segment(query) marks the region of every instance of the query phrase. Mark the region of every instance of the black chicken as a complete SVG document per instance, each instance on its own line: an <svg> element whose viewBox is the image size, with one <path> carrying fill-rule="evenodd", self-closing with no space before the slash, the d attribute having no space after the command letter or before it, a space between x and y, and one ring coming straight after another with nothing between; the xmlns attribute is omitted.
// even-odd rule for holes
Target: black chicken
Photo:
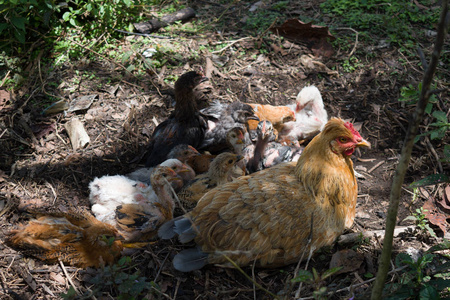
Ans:
<svg viewBox="0 0 450 300"><path fill-rule="evenodd" d="M205 134L204 140L199 149L203 150L207 150L213 153L218 153L228 148L227 134L232 128L237 127L242 128L247 134L247 120L259 120L251 106L240 101L236 101L229 104L223 104L218 101L214 101L209 107L201 110L201 114L204 115L208 122L208 129ZM249 139L248 134L247 135L246 139Z"/></svg>
<svg viewBox="0 0 450 300"><path fill-rule="evenodd" d="M199 84L208 79L200 73L193 70L182 75L175 83L175 101L176 99L175 109L168 119L158 125L155 129L152 135L148 151L148 155L146 163L146 167L152 167L164 161L169 151L179 144L186 144L191 145L195 148L199 147L203 140L208 127L206 121L199 113L193 89Z"/></svg>

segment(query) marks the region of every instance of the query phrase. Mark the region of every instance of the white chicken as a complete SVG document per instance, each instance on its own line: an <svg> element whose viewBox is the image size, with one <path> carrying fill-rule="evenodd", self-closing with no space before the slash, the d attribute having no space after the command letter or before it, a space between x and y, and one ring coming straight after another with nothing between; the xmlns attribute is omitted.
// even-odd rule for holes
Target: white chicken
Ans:
<svg viewBox="0 0 450 300"><path fill-rule="evenodd" d="M321 94L317 87L313 86L307 86L302 89L297 96L295 104L287 105L295 112L296 120L284 123L281 131L279 135L281 139L285 138L293 140L308 139L312 138L323 129L328 120L328 116L324 106Z"/></svg>
<svg viewBox="0 0 450 300"><path fill-rule="evenodd" d="M140 181L131 179L128 175L115 175L111 176L107 175L95 179L89 184L90 194L89 198L92 206L91 209L97 219L108 224L114 224L115 212L117 206L125 204L131 204L146 201L154 202L158 199L151 185ZM176 172L179 180L175 180L171 181L172 188L177 192L183 187L184 183L190 181L195 177L195 173L188 167L176 159L168 159L159 166L169 167ZM135 174L134 178L144 179L148 177L150 179L151 173L154 168L144 168L139 172Z"/></svg>
<svg viewBox="0 0 450 300"><path fill-rule="evenodd" d="M122 175L117 175L111 176L107 175L99 178L95 178L89 185L90 192L89 199L92 205L91 209L95 216L98 220L110 224L114 224L115 212L116 207L122 204L137 203L136 195L145 195L145 197L156 197L156 195L151 187L142 182L136 181Z"/></svg>

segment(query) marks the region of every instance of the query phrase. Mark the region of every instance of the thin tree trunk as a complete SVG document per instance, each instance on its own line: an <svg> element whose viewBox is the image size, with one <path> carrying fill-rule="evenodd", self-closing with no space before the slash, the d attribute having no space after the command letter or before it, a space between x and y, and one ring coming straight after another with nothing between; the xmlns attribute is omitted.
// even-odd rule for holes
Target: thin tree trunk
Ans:
<svg viewBox="0 0 450 300"><path fill-rule="evenodd" d="M374 300L382 299L382 294L390 264L392 248L393 234L397 219L397 214L401 190L405 175L410 159L415 137L418 133L419 125L421 124L430 95L429 89L438 63L440 54L442 50L448 27L449 16L448 11L448 4L449 0L442 0L442 7L436 40L430 63L425 72L422 83L422 88L419 100L414 114L409 126L402 149L400 160L395 173L391 189L390 197L390 201L386 223L385 237L377 276L372 290L371 299Z"/></svg>

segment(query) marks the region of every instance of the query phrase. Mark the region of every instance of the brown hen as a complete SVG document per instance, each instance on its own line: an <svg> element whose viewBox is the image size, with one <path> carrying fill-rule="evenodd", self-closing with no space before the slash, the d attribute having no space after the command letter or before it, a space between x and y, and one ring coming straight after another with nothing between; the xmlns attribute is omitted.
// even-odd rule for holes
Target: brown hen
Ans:
<svg viewBox="0 0 450 300"><path fill-rule="evenodd" d="M99 267L104 263L111 264L120 256L122 248L121 238L115 228L108 224L100 222L86 209L79 208L66 212L50 212L31 221L26 225L17 230L11 231L9 236L7 242L11 247L18 249L27 255L33 256L41 260L51 263L57 262L60 260L68 264L83 268L90 267Z"/></svg>
<svg viewBox="0 0 450 300"><path fill-rule="evenodd" d="M370 147L369 143L354 129L352 124L333 117L327 124L322 132L314 138L304 150L297 163L284 163L247 176L243 176L210 191L201 198L194 210L187 214L166 223L159 230L160 237L166 239L178 234L181 242L195 241L197 248L184 250L175 256L173 264L176 269L186 272L201 268L206 264L222 264L231 266L225 255L241 267L253 263L265 267L275 267L297 262L303 254L333 243L346 227L350 227L354 221L357 192L357 184L350 158L356 147Z"/></svg>

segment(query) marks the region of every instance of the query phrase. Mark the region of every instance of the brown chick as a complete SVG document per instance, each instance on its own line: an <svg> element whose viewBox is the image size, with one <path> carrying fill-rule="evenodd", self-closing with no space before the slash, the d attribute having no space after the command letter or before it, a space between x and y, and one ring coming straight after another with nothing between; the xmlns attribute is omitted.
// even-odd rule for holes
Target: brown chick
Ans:
<svg viewBox="0 0 450 300"><path fill-rule="evenodd" d="M49 213L31 221L26 225L17 230L10 232L7 242L11 247L21 250L24 254L33 256L48 263L54 263L60 260L68 264L82 268L91 267L100 267L103 263L112 264L120 255L123 247L119 233L113 226L99 221L86 209L78 208L68 212Z"/></svg>
<svg viewBox="0 0 450 300"><path fill-rule="evenodd" d="M148 198L142 197L138 203L131 203L119 205L115 211L115 216L116 226L126 242L146 241L154 238L160 225L173 218L173 213L175 206L173 194L171 187L172 183L182 181L175 171L169 167L159 166L153 170L150 178L152 187L157 197L154 201L148 201Z"/></svg>
<svg viewBox="0 0 450 300"><path fill-rule="evenodd" d="M295 121L295 114L290 107L286 106L275 106L266 104L266 105L257 104L253 104L249 103L249 104L254 110L256 115L261 121L266 120L271 122L273 126L276 130L274 132L277 134L276 132L282 129L284 123L291 121ZM248 120L249 130L256 130L258 125L258 121L254 120Z"/></svg>
<svg viewBox="0 0 450 300"><path fill-rule="evenodd" d="M229 150L236 154L241 155L243 149L245 145L245 136L244 129L238 127L234 127L227 132L226 138ZM202 154L191 158L186 163L193 168L197 175L206 173L210 168L211 163L217 155L213 155L207 152ZM239 165L241 169L243 169L245 174L245 163L240 161ZM242 175L239 170L235 170L236 172L236 178Z"/></svg>
<svg viewBox="0 0 450 300"><path fill-rule="evenodd" d="M202 82L208 79L200 73L195 71L192 71L182 74L175 83L175 98L176 102L174 111L168 118L156 127L152 135L148 148L148 154L146 162L146 167L152 167L157 165L164 161L169 151L179 144L186 144L191 145L196 148L200 146L204 139L206 131L208 127L207 122L200 114L195 97L194 88Z"/></svg>
<svg viewBox="0 0 450 300"><path fill-rule="evenodd" d="M207 173L201 175L197 175L195 179L189 184L184 187L177 195L184 207L191 210L197 203L202 196L212 189L225 183L232 181L233 179L232 173L234 173L236 164L238 162L242 159L242 156L231 153L225 152L218 155L213 161Z"/></svg>
<svg viewBox="0 0 450 300"><path fill-rule="evenodd" d="M185 272L201 268L206 264L221 264L232 266L224 255L228 257L241 267L255 262L257 266L268 267L277 267L297 262L303 255L327 245L332 244L345 228L351 226L354 220L357 194L357 183L355 178L351 156L357 147L370 147L369 143L360 136L351 123L345 123L341 119L333 118L326 125L323 131L308 144L297 163L284 163L247 176L243 176L210 191L201 198L197 205L190 213L170 221L162 226L159 231L159 237L166 239L178 234L180 241L184 243L194 240L198 247L184 250L174 257L173 264L176 269Z"/></svg>

